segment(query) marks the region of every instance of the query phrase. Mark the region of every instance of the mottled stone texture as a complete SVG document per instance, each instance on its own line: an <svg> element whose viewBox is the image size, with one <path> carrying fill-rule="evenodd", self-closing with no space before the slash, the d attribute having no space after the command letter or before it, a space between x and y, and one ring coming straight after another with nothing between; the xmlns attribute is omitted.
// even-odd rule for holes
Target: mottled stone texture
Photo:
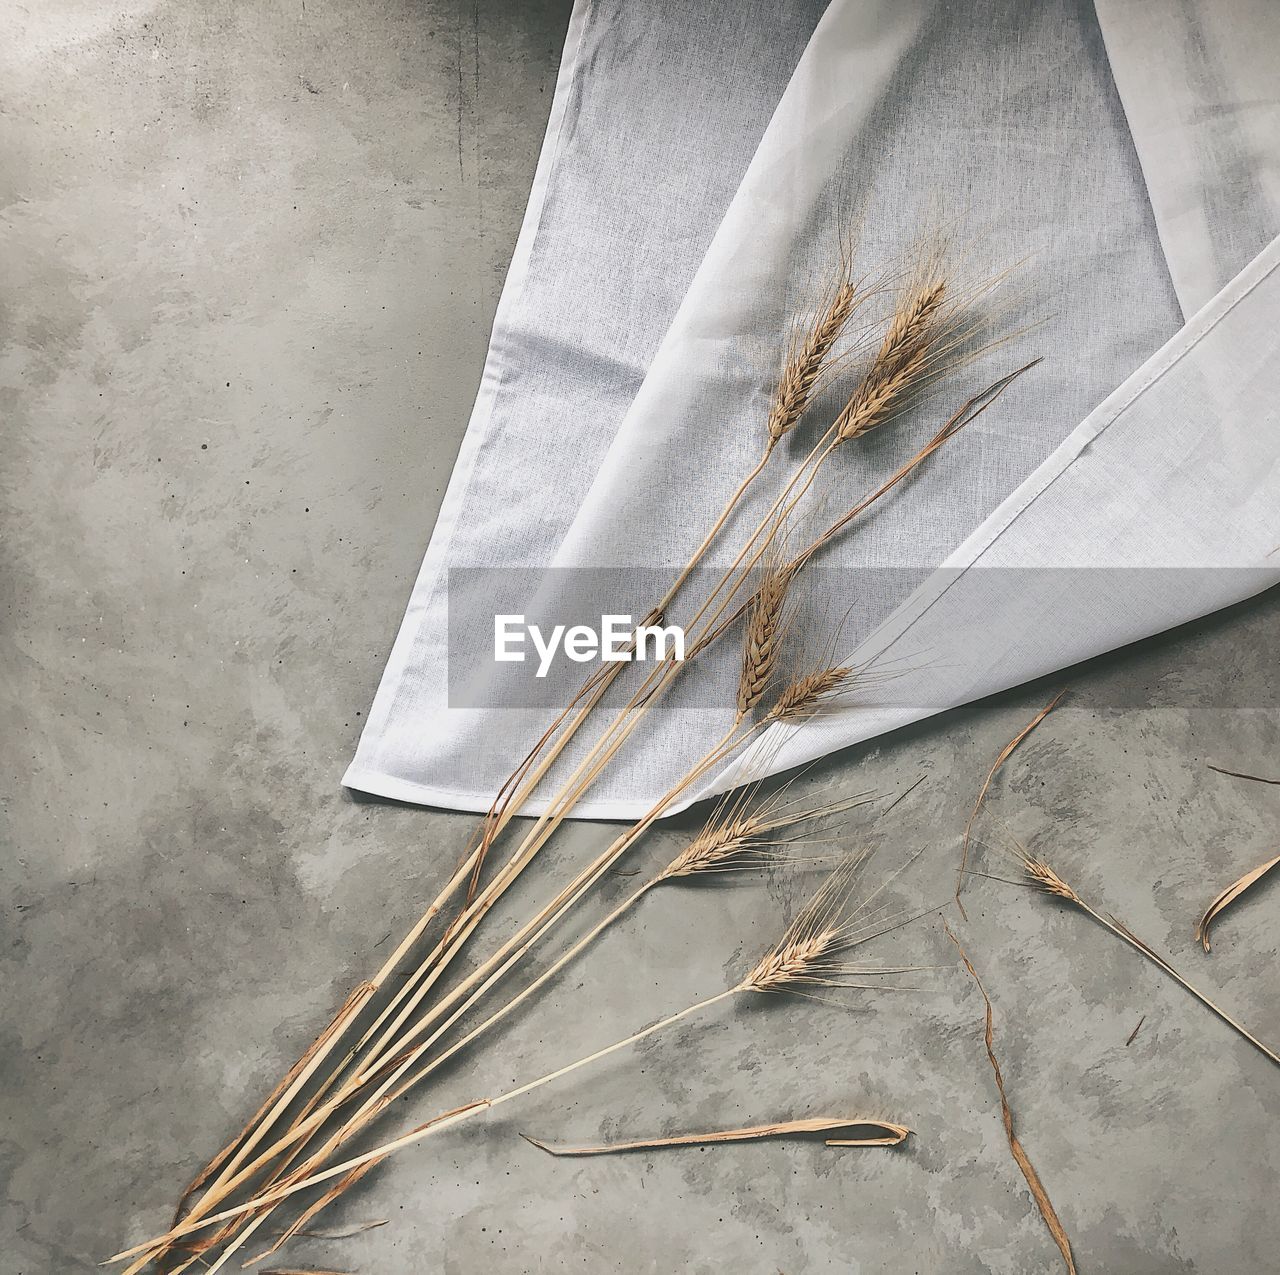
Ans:
<svg viewBox="0 0 1280 1275"><path fill-rule="evenodd" d="M118 1243L163 1224L179 1183L230 1133L456 861L471 819L350 799L339 788L463 430L548 109L569 3L436 0L40 0L0 15L6 324L2 358L4 627L3 1213L0 1266L5 1275L87 1271ZM330 1225L390 1218L356 1239L298 1242L289 1264L398 1275L429 1271L1043 1271L1057 1260L1006 1150L980 1034L981 1005L932 918L885 945L886 956L939 967L913 977L920 991L862 999L853 1010L797 1000L722 1012L410 1154L373 1176L331 1215ZM963 936L995 999L998 1044L1022 1134L1089 1273L1227 1275L1277 1269L1280 1074L1152 969L1079 917L1024 891L975 877ZM1277 598L1269 598L1072 673L1073 696L1026 744L994 787L992 804L1008 825L1271 1040L1280 1039L1275 886L1231 915L1210 958L1192 944L1196 912L1224 882L1274 851L1280 790L1216 776L1206 763L1280 773L1272 674ZM807 888L803 877L660 896L394 1125L524 1078L724 985ZM989 760L1053 689L1039 685L820 765L804 782L833 794L925 782L882 823L856 822L841 838L870 837L887 865L924 850L898 893L915 905L946 898L965 812ZM918 1134L898 1153L776 1144L553 1162L513 1135L593 1140L815 1112L861 1112L906 1120ZM610 835L583 825L549 855L562 872ZM678 844L665 830L643 852L654 861ZM524 908L547 890L546 870L514 902ZM999 851L981 849L976 866L1006 874Z"/></svg>

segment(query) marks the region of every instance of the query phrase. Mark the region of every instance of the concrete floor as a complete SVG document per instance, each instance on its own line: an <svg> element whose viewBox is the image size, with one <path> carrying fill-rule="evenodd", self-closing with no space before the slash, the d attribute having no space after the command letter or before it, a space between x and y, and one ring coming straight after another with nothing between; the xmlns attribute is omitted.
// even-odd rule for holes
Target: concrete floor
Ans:
<svg viewBox="0 0 1280 1275"><path fill-rule="evenodd" d="M454 865L472 819L352 799L339 788L460 440L548 109L569 2L45 0L0 16L4 94L4 458L3 1005L0 1272L76 1272L165 1223L178 1186L233 1131ZM427 1271L1049 1271L1058 1260L1006 1149L981 1036L981 1005L932 918L887 947L936 968L916 993L870 997L851 1010L800 1001L725 1011L389 1163L331 1212L329 1229L390 1220L353 1238L296 1242L287 1265L397 1275ZM977 878L962 935L995 1000L997 1041L1021 1134L1089 1274L1279 1271L1280 1073L1154 970L1078 916L1024 891ZM1194 918L1219 887L1274 851L1280 789L1221 777L1206 765L1280 773L1273 652L1280 597L1272 596L1071 673L1072 697L1017 754L993 789L992 807L1102 907L1113 910L1271 1043L1280 1040L1275 888L1237 908L1209 958L1193 945ZM655 899L394 1126L523 1079L726 985L807 885L791 873ZM1038 685L831 760L806 781L831 793L923 783L875 832L886 865L925 848L902 893L924 903L946 897L964 816L988 763L1051 691ZM738 1124L831 1109L900 1118L918 1132L902 1151L839 1151L795 1143L554 1162L513 1135L586 1140ZM562 872L609 833L578 825L553 852ZM679 841L666 830L645 851L655 863Z"/></svg>

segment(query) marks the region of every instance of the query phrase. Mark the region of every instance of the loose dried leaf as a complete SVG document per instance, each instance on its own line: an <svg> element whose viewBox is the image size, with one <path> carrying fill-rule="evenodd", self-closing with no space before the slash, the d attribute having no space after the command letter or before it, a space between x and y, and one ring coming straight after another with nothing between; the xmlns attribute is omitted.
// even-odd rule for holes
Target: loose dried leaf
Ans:
<svg viewBox="0 0 1280 1275"><path fill-rule="evenodd" d="M898 1146L912 1133L906 1126L879 1120L854 1117L813 1117L726 1130L678 1135L589 1146L566 1147L549 1144L523 1134L526 1141L554 1156L588 1156L636 1150L738 1142L815 1133L834 1133L844 1130L868 1130L867 1136L825 1139L826 1146Z"/></svg>
<svg viewBox="0 0 1280 1275"><path fill-rule="evenodd" d="M1207 953L1211 951L1210 936L1210 927L1221 913L1280 863L1280 855L1253 869L1222 891L1210 904L1196 926L1195 935Z"/></svg>
<svg viewBox="0 0 1280 1275"><path fill-rule="evenodd" d="M962 853L954 897L961 914L967 920L959 897L965 881L970 843L973 827L980 813L990 787L998 771L1018 747L1061 701L1068 691L1064 688L1004 747L993 763L980 790L964 830L962 845Z"/></svg>
<svg viewBox="0 0 1280 1275"><path fill-rule="evenodd" d="M1001 1070L993 1045L993 1007L982 981L959 941L944 921L944 928L948 937L956 947L967 970L977 986L985 1004L985 1047L995 1078L1002 1114L1002 1120L1011 1152L1028 1185L1037 1206L1061 1254L1069 1275L1077 1275L1069 1240L1036 1171L1014 1131L1012 1113L1008 1102Z"/></svg>

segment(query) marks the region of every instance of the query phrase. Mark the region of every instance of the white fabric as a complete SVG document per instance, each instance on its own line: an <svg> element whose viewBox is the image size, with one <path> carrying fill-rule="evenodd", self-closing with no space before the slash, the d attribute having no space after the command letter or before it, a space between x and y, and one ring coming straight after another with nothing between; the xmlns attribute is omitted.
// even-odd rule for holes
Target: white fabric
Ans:
<svg viewBox="0 0 1280 1275"><path fill-rule="evenodd" d="M1050 357L831 553L816 574L806 622L819 635L849 611L844 632L853 655L895 670L874 693L766 748L774 771L1186 621L1267 586L1276 578L1280 371L1275 246L1230 278L1276 231L1276 130L1266 128L1280 36L1276 7L1177 0L1070 1L837 0L828 7L715 0L699 7L577 5L537 179L501 305L481 390L450 490L346 784L394 798L481 810L551 714L545 711L449 708L445 652L449 568L485 566L679 566L754 458L782 332L831 253L843 208L858 205L860 252L872 263L905 253L918 226L944 215L964 223L971 272L996 269L1025 253L1010 314L1051 314L1037 331L967 367L939 401L840 458L829 485L828 517L879 479L934 430L951 403L1036 351ZM691 670L575 813L616 818L637 813L725 729L734 659ZM1221 14L1234 8L1251 25L1246 39ZM1181 315L1228 286L1180 331ZM732 767L706 785L709 793L732 781ZM712 557L725 560L732 527Z"/></svg>
<svg viewBox="0 0 1280 1275"><path fill-rule="evenodd" d="M1268 0L1097 0L1097 11L1118 88L1141 157L1153 208L1174 283L1187 316L1196 311L1263 249L1280 228L1280 7Z"/></svg>

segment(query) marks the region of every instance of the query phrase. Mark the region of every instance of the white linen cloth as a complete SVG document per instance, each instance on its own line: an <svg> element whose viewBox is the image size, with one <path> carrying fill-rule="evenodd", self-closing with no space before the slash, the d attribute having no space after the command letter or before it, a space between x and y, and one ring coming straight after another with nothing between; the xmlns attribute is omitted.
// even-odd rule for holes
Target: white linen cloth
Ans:
<svg viewBox="0 0 1280 1275"><path fill-rule="evenodd" d="M450 708L446 652L449 570L479 567L664 567L675 573L758 454L768 393L790 317L810 298L852 207L857 209L859 257L871 266L901 258L931 220L962 225L967 271L993 273L1021 257L1008 310L1013 327L1047 314L1042 326L957 373L935 400L840 455L825 486L828 519L894 469L966 395L1037 352L1047 359L825 556L806 599L806 628L827 635L843 616L844 653L895 672L799 731L765 733L749 773L773 772L1186 621L1264 589L1280 572L1280 304L1280 117L1275 99L1280 7L1258 0L1019 0L835 0L829 5L723 1L626 5L580 0L574 13L537 177L496 320L480 393L431 542L346 785L420 803L481 810L553 714L546 709ZM582 818L637 815L721 735L731 716L734 651L692 668L574 812ZM772 495L764 483L709 557L722 564ZM720 790L744 773L741 764L720 769L695 796ZM493 615L478 614L471 638L489 642ZM454 643L471 619L454 615Z"/></svg>

